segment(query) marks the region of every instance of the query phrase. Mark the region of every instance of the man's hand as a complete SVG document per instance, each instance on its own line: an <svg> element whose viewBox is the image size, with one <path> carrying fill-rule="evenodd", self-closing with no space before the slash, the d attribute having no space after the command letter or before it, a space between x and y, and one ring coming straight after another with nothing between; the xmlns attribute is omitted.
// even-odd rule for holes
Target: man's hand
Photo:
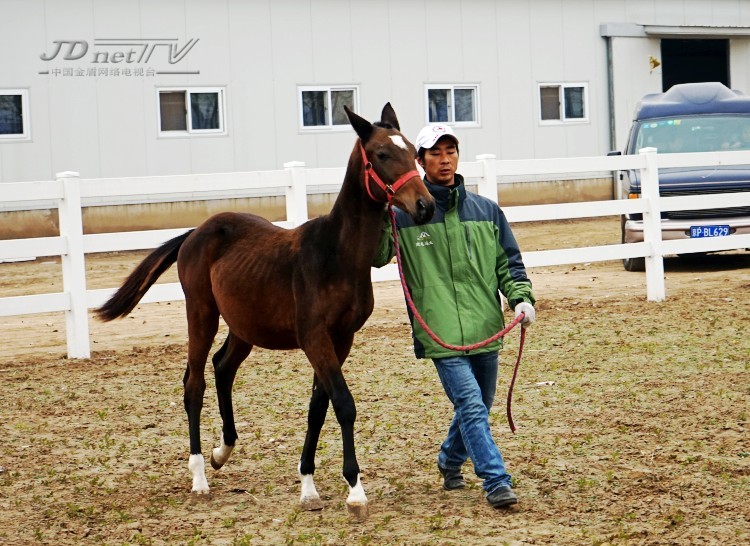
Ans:
<svg viewBox="0 0 750 546"><path fill-rule="evenodd" d="M515 307L515 317L517 317L522 313L524 313L524 318L521 323L522 328L526 328L532 324L535 320L535 310L533 306L529 303L525 302L520 302Z"/></svg>

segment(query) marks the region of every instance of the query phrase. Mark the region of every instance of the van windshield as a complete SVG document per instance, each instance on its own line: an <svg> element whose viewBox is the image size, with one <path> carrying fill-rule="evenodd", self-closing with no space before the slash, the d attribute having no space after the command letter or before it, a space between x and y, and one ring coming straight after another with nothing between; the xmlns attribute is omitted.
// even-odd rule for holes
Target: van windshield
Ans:
<svg viewBox="0 0 750 546"><path fill-rule="evenodd" d="M674 153L743 150L750 149L750 115L713 115L688 116L641 121L636 128L637 133L632 154L645 147L656 147L658 153Z"/></svg>

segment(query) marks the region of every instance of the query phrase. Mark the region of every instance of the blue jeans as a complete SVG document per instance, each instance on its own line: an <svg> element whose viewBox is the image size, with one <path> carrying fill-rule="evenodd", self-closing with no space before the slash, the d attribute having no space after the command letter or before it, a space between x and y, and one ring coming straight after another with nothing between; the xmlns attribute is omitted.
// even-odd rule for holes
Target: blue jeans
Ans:
<svg viewBox="0 0 750 546"><path fill-rule="evenodd" d="M472 460L476 474L484 480L483 488L488 494L501 486L511 486L511 476L507 473L501 453L493 439L489 424L489 411L492 406L496 389L498 366L498 351L473 355L460 355L433 359L441 382L448 397L454 406L454 417L450 426L446 440L442 443L437 464L444 469L459 469L468 457Z"/></svg>

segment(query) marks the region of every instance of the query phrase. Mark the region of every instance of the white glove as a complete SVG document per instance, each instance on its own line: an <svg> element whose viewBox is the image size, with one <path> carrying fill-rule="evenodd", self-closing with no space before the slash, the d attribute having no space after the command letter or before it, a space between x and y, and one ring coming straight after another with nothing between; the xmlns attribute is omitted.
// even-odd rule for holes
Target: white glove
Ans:
<svg viewBox="0 0 750 546"><path fill-rule="evenodd" d="M533 306L529 303L525 302L519 302L515 307L515 317L518 317L521 313L525 314L524 318L521 323L522 328L526 328L532 324L535 320L535 310Z"/></svg>

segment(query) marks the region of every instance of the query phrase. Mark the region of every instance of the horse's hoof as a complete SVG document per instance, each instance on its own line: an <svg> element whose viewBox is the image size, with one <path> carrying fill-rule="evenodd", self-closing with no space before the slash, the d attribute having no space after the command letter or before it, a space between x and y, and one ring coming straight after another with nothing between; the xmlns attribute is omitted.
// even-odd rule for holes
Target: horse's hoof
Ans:
<svg viewBox="0 0 750 546"><path fill-rule="evenodd" d="M302 509L308 511L313 511L322 510L324 506L320 497L317 496L313 497L305 497L300 500L300 504Z"/></svg>
<svg viewBox="0 0 750 546"><path fill-rule="evenodd" d="M223 463L221 463L217 462L212 452L210 459L210 464L214 470L218 470L223 467Z"/></svg>
<svg viewBox="0 0 750 546"><path fill-rule="evenodd" d="M221 446L213 449L211 453L210 459L210 463L214 470L219 470L228 461L233 450L234 446L229 446L224 443L224 439L222 434Z"/></svg>
<svg viewBox="0 0 750 546"><path fill-rule="evenodd" d="M208 489L192 489L191 493L193 497L198 498L208 498L212 492Z"/></svg>
<svg viewBox="0 0 750 546"><path fill-rule="evenodd" d="M366 503L347 503L347 507L349 515L353 517L358 521L363 522L368 518L369 514L368 504Z"/></svg>
<svg viewBox="0 0 750 546"><path fill-rule="evenodd" d="M198 483L194 483L191 489L191 493L196 496L205 496L210 494L210 489L207 482L199 480L198 479Z"/></svg>

